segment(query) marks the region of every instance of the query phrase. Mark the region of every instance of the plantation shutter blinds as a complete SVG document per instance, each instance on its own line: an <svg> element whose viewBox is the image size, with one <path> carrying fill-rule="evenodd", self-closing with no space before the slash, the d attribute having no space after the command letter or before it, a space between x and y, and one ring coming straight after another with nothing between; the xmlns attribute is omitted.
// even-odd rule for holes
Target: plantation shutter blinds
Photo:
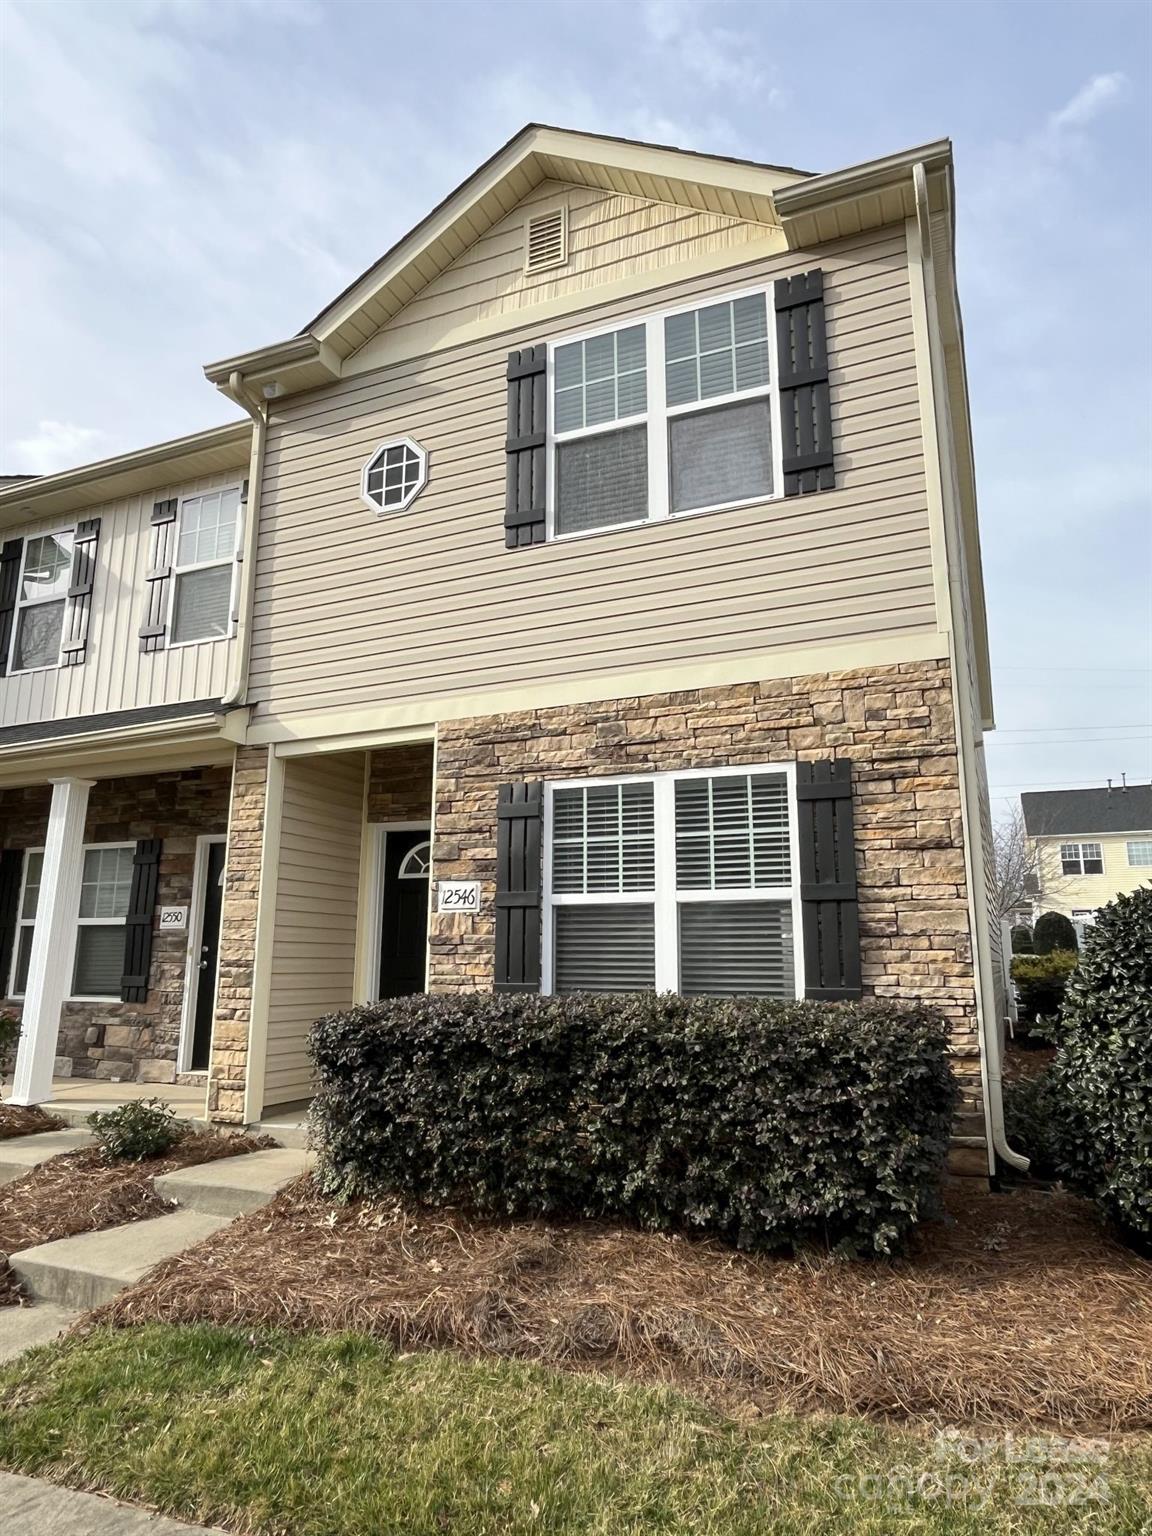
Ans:
<svg viewBox="0 0 1152 1536"><path fill-rule="evenodd" d="M101 521L97 518L80 522L74 535L72 571L64 622L63 642L61 649L61 666L81 665L85 660L87 655L91 605Z"/></svg>
<svg viewBox="0 0 1152 1536"><path fill-rule="evenodd" d="M679 906L680 991L683 995L795 997L795 980L791 907L785 903L755 902L688 902Z"/></svg>
<svg viewBox="0 0 1152 1536"><path fill-rule="evenodd" d="M18 907L24 856L22 850L4 850L0 855L0 993L7 995L9 978L18 922Z"/></svg>
<svg viewBox="0 0 1152 1536"><path fill-rule="evenodd" d="M655 912L651 904L596 904L556 907L554 938L556 952L554 990L560 994L579 991L598 992L646 991L655 989Z"/></svg>
<svg viewBox="0 0 1152 1536"><path fill-rule="evenodd" d="M544 343L509 353L507 368L506 498L505 517L506 548L513 549L541 544L545 541L546 517L547 348Z"/></svg>
<svg viewBox="0 0 1152 1536"><path fill-rule="evenodd" d="M140 1003L146 1002L152 947L152 933L158 888L159 863L162 844L160 839L144 839L137 842L133 859L133 872L124 932L123 971L120 982L121 1001Z"/></svg>
<svg viewBox="0 0 1152 1536"><path fill-rule="evenodd" d="M497 881L495 919L494 991L515 993L539 991L541 974L541 884L543 784L537 782L500 785L497 806Z"/></svg>
<svg viewBox="0 0 1152 1536"><path fill-rule="evenodd" d="M7 674L18 589L20 568L24 542L22 538L7 540L0 549L0 676Z"/></svg>
<svg viewBox="0 0 1152 1536"><path fill-rule="evenodd" d="M850 760L803 762L797 767L797 787L805 980L805 996L814 1000L844 1000L862 997L859 922Z"/></svg>
<svg viewBox="0 0 1152 1536"><path fill-rule="evenodd" d="M145 578L147 597L145 621L139 632L142 652L152 652L163 648L165 641L169 596L175 540L175 528L178 509L178 499L172 498L154 504L151 516L152 539L149 570Z"/></svg>
<svg viewBox="0 0 1152 1536"><path fill-rule="evenodd" d="M779 382L783 443L784 488L786 497L835 488L822 271L816 269L775 282Z"/></svg>

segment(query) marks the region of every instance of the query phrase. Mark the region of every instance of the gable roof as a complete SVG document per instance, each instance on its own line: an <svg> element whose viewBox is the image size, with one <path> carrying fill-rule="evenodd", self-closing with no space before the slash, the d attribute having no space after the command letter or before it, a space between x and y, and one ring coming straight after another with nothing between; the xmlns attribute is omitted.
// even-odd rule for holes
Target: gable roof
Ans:
<svg viewBox="0 0 1152 1536"><path fill-rule="evenodd" d="M1025 828L1029 836L1038 837L1096 834L1102 835L1152 831L1152 783L1126 786L1023 793L1021 797Z"/></svg>

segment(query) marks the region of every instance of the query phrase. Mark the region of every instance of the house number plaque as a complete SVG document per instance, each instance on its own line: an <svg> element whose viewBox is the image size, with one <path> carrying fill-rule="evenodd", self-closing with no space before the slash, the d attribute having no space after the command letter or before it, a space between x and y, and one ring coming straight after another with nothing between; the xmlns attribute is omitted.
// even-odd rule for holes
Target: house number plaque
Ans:
<svg viewBox="0 0 1152 1536"><path fill-rule="evenodd" d="M480 909L480 883L468 881L439 881L438 886L438 905L437 909L439 913L452 913L477 914Z"/></svg>
<svg viewBox="0 0 1152 1536"><path fill-rule="evenodd" d="M161 932L186 932L188 920L188 906L161 906L159 914L159 926Z"/></svg>

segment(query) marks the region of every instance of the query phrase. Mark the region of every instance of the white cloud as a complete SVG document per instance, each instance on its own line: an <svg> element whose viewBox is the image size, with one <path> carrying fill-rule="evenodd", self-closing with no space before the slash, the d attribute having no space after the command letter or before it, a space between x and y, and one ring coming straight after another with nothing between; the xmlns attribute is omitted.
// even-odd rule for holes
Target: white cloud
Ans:
<svg viewBox="0 0 1152 1536"><path fill-rule="evenodd" d="M1092 76L1065 105L1049 117L1049 127L1057 132L1064 129L1084 127L1125 94L1129 85L1128 77L1120 71Z"/></svg>
<svg viewBox="0 0 1152 1536"><path fill-rule="evenodd" d="M765 105L775 107L783 104L783 93L767 84L755 41L749 34L717 24L717 5L695 0L647 0L642 12L644 29L652 46L684 74L708 90L732 91L742 96L762 94Z"/></svg>
<svg viewBox="0 0 1152 1536"><path fill-rule="evenodd" d="M99 457L101 447L107 443L107 436L102 430L54 420L39 420L35 434L13 442L10 448L11 460L3 472L13 474L48 474L88 462Z"/></svg>

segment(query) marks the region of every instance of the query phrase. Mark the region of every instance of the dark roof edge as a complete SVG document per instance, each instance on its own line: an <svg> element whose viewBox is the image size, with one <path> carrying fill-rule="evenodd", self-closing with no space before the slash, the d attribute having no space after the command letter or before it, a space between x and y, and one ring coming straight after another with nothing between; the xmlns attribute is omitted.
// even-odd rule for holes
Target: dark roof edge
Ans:
<svg viewBox="0 0 1152 1536"><path fill-rule="evenodd" d="M210 716L221 712L221 704L217 698L181 703L165 704L93 715L30 723L0 728L0 748L60 740L72 736L84 736L106 732L110 733L148 724Z"/></svg>

